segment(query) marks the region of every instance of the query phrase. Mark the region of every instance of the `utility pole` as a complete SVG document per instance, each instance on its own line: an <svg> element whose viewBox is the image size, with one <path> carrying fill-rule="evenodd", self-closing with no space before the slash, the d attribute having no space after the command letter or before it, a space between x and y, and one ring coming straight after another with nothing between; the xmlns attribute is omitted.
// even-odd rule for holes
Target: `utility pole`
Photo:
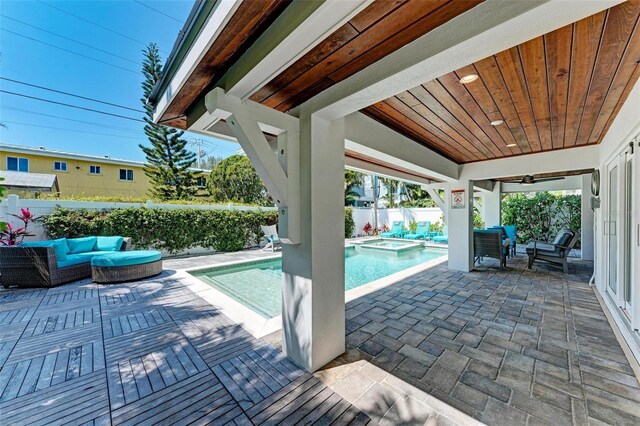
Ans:
<svg viewBox="0 0 640 426"><path fill-rule="evenodd" d="M197 148L197 166L200 170L202 167L202 163L201 165L202 157L202 147L204 143L204 139L194 139L191 143L191 144L196 146Z"/></svg>

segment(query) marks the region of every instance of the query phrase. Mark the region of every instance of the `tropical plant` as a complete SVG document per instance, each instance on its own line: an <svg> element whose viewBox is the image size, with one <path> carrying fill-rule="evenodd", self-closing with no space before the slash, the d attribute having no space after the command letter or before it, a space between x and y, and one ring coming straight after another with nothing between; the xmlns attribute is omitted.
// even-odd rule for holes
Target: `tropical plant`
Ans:
<svg viewBox="0 0 640 426"><path fill-rule="evenodd" d="M409 223L409 230L414 234L417 229L417 225L418 227L417 221L413 220Z"/></svg>
<svg viewBox="0 0 640 426"><path fill-rule="evenodd" d="M0 221L0 232L4 231L8 229L8 226L6 222L2 221ZM1 185L0 186L0 199L1 199L4 193L5 189L5 187ZM6 180L2 177L0 177L0 182Z"/></svg>
<svg viewBox="0 0 640 426"><path fill-rule="evenodd" d="M34 223L40 219L33 215L28 208L21 210L19 215L13 214L9 215L18 219L23 223L23 227L15 227L10 223L6 223L5 229L0 232L0 244L7 246L12 246L20 244L25 237L32 236L35 235L27 230L30 223Z"/></svg>
<svg viewBox="0 0 640 426"><path fill-rule="evenodd" d="M397 193L399 188L402 184L401 182L395 179L381 177L380 179L381 183L385 186L387 190L387 194L383 197L387 202L388 208L395 208L395 196Z"/></svg>
<svg viewBox="0 0 640 426"><path fill-rule="evenodd" d="M438 207L434 200L430 197L429 193L419 185L415 184L404 184L403 189L407 199L402 202L401 205L409 207L418 207L422 208L429 207Z"/></svg>
<svg viewBox="0 0 640 426"><path fill-rule="evenodd" d="M353 170L345 170L345 206L350 206L355 205L356 200L360 198L360 194L356 190L356 189L364 186L364 174Z"/></svg>
<svg viewBox="0 0 640 426"><path fill-rule="evenodd" d="M228 202L252 204L265 205L271 204L265 187L248 157L244 155L232 155L218 163L211 173L209 181L209 189L214 200L218 202Z"/></svg>
<svg viewBox="0 0 640 426"><path fill-rule="evenodd" d="M141 100L145 111L144 121L145 121L144 131L150 142L151 146L140 144L139 146L145 154L146 162L143 172L150 178L152 186L149 194L162 200L179 199L187 199L198 193L194 174L190 169L196 161L196 154L186 149L187 141L181 138L184 132L157 124L153 120L153 107L147 100L161 77L162 63L156 43L150 43L144 51L144 59L142 65L144 80L142 84L143 96Z"/></svg>
<svg viewBox="0 0 640 426"><path fill-rule="evenodd" d="M345 238L351 238L353 235L355 228L356 225L353 216L353 212L351 208L346 208L345 211Z"/></svg>
<svg viewBox="0 0 640 426"><path fill-rule="evenodd" d="M365 234L368 235L368 236L373 234L373 229L374 229L370 222L367 222L362 229Z"/></svg>

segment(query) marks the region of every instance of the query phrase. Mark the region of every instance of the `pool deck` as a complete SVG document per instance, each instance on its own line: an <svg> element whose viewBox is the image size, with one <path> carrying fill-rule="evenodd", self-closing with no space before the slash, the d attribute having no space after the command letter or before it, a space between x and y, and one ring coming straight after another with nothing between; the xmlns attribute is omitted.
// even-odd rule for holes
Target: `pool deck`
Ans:
<svg viewBox="0 0 640 426"><path fill-rule="evenodd" d="M224 263L242 258L252 260L273 256L270 251L255 251L167 260L162 276L139 282L106 286L84 281L51 289L0 290L0 418L7 424L69 423L74 424L225 424L309 423L452 424L640 424L640 387L633 370L605 317L593 289L588 286L591 264L571 259L571 275L542 266L526 271L524 257L511 258L504 273L489 266L470 273L450 272L442 264L347 303L347 352L313 375L304 373L282 355L279 332L258 340L195 293L180 279L180 269Z"/></svg>

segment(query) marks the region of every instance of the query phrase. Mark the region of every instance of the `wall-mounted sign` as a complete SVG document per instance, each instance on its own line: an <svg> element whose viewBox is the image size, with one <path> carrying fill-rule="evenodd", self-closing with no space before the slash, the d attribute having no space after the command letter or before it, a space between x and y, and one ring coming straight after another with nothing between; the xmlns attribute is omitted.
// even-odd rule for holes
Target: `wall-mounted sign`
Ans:
<svg viewBox="0 0 640 426"><path fill-rule="evenodd" d="M454 209L464 209L465 207L465 190L452 190L451 193L451 208Z"/></svg>

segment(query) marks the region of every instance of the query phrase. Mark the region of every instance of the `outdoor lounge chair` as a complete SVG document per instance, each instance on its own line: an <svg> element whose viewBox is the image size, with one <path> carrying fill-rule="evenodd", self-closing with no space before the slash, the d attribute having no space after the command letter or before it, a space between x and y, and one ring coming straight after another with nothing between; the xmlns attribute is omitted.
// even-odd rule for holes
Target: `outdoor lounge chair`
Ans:
<svg viewBox="0 0 640 426"><path fill-rule="evenodd" d="M417 223L417 227L414 233L405 234L403 238L413 240L422 239L427 240L430 227L431 223L428 221L421 221Z"/></svg>
<svg viewBox="0 0 640 426"><path fill-rule="evenodd" d="M380 237L389 238L401 238L402 236L402 232L403 222L401 221L393 221L392 224L390 231L381 233L379 235Z"/></svg>
<svg viewBox="0 0 640 426"><path fill-rule="evenodd" d="M499 260L500 264L500 271L506 266L506 256L509 248L505 246L503 233L501 229L489 229L485 230L473 230L473 238L474 256L476 261L483 257L491 257Z"/></svg>
<svg viewBox="0 0 640 426"><path fill-rule="evenodd" d="M502 229L505 237L510 239L510 249L507 255L514 256L516 255L516 247L517 231L517 227L515 226L501 225L503 226L493 226L487 229Z"/></svg>
<svg viewBox="0 0 640 426"><path fill-rule="evenodd" d="M277 245L281 246L281 242L278 236L277 231L276 225L269 226L260 226L268 242L263 249L264 250L271 248L272 252L275 251L275 246Z"/></svg>
<svg viewBox="0 0 640 426"><path fill-rule="evenodd" d="M575 245L580 235L579 232L565 228L560 231L552 243L547 243L539 241L534 241L530 242L526 249L528 257L528 268L531 269L534 261L543 261L562 266L564 273L568 275L568 255Z"/></svg>

